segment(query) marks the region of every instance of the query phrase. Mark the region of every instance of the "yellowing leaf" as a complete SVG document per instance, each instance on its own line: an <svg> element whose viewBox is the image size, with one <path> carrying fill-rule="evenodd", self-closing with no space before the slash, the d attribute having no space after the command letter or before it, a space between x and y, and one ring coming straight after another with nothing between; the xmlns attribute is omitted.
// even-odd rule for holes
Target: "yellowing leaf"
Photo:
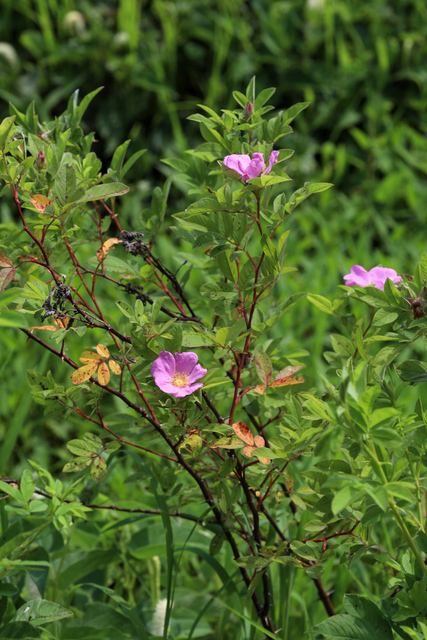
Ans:
<svg viewBox="0 0 427 640"><path fill-rule="evenodd" d="M278 387L304 383L304 380L301 378L297 378L293 376L289 376L281 378L275 380L274 382L269 385L269 387Z"/></svg>
<svg viewBox="0 0 427 640"><path fill-rule="evenodd" d="M90 351L84 351L79 358L80 362L84 363L85 364L92 364L101 362L101 359L98 354L95 353Z"/></svg>
<svg viewBox="0 0 427 640"><path fill-rule="evenodd" d="M253 446L254 442L253 436L249 428L245 423L241 422L237 422L232 425L232 427L236 435L247 444Z"/></svg>
<svg viewBox="0 0 427 640"><path fill-rule="evenodd" d="M263 457L259 457L258 459L262 464L266 465L270 464L271 460L267 458Z"/></svg>
<svg viewBox="0 0 427 640"><path fill-rule="evenodd" d="M47 326L38 326L30 327L29 330L30 331L32 332L34 330L42 330L56 332L57 330L57 328L53 326L49 325L45 325Z"/></svg>
<svg viewBox="0 0 427 640"><path fill-rule="evenodd" d="M96 370L98 365L97 362L93 364L89 364L79 368L71 375L71 380L73 384L80 384L90 379L90 378Z"/></svg>
<svg viewBox="0 0 427 640"><path fill-rule="evenodd" d="M247 456L248 457L252 457L253 453L253 452L255 449L255 447L251 446L247 446L243 448L243 454Z"/></svg>
<svg viewBox="0 0 427 640"><path fill-rule="evenodd" d="M96 253L98 261L102 261L107 255L111 248L116 244L120 242L122 242L118 239L113 237L106 240L103 244L100 249L98 249Z"/></svg>
<svg viewBox="0 0 427 640"><path fill-rule="evenodd" d="M297 365L293 366L288 366L283 369L275 376L275 380L278 380L295 374L295 373L303 368L303 365Z"/></svg>
<svg viewBox="0 0 427 640"><path fill-rule="evenodd" d="M66 329L70 321L70 317L68 316L61 318L56 315L54 317L54 324L58 327L62 329Z"/></svg>
<svg viewBox="0 0 427 640"><path fill-rule="evenodd" d="M265 443L264 438L258 435L256 435L254 439L255 445L257 448L262 447L264 447Z"/></svg>
<svg viewBox="0 0 427 640"><path fill-rule="evenodd" d="M120 375L122 370L118 363L113 360L109 360L109 365L111 372L117 375Z"/></svg>
<svg viewBox="0 0 427 640"><path fill-rule="evenodd" d="M35 194L30 197L30 201L40 213L43 213L48 205L52 204L52 201L47 197L43 195L39 194Z"/></svg>
<svg viewBox="0 0 427 640"><path fill-rule="evenodd" d="M100 385L105 386L107 385L110 379L110 372L106 363L105 362L101 362L98 369L98 380L100 384Z"/></svg>
<svg viewBox="0 0 427 640"><path fill-rule="evenodd" d="M96 348L97 353L102 357L105 358L109 358L110 356L108 349L103 345L102 344L98 344Z"/></svg>

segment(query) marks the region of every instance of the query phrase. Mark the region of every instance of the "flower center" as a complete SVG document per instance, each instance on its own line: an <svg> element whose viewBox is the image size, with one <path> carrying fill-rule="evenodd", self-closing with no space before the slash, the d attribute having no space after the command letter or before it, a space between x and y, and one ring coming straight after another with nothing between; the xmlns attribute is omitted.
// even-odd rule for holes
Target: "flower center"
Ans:
<svg viewBox="0 0 427 640"><path fill-rule="evenodd" d="M187 386L188 382L188 374L182 373L175 373L171 380L172 384L179 388L182 388Z"/></svg>

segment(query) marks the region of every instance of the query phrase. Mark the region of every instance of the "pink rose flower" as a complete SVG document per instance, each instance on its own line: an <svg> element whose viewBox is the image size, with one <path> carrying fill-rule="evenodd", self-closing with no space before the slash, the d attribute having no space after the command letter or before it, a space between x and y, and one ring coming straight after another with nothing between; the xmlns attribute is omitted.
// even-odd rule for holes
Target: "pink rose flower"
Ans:
<svg viewBox="0 0 427 640"><path fill-rule="evenodd" d="M356 265L351 267L350 274L344 275L345 284L348 286L358 286L365 287L371 285L384 291L384 285L387 279L389 279L394 283L402 282L402 279L395 270L390 268L376 267L372 268L370 271L366 271L362 266Z"/></svg>
<svg viewBox="0 0 427 640"><path fill-rule="evenodd" d="M279 151L272 151L270 155L268 168L266 170L263 154L264 153L254 152L252 160L248 154L233 154L225 157L223 161L224 166L235 171L236 172L241 175L241 179L245 182L250 179L269 174L273 165L277 163Z"/></svg>
<svg viewBox="0 0 427 640"><path fill-rule="evenodd" d="M171 394L176 398L181 398L191 394L198 389L203 387L203 383L196 383L196 381L207 373L206 369L197 364L198 358L197 353L189 352L180 353L176 352L174 357L169 351L162 351L149 370L154 379L156 385L163 391Z"/></svg>

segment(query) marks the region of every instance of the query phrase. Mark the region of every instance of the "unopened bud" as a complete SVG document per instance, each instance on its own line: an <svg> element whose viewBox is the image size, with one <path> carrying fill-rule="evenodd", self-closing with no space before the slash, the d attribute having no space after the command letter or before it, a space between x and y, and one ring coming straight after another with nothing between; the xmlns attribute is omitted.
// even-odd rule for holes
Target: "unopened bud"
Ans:
<svg viewBox="0 0 427 640"><path fill-rule="evenodd" d="M40 151L38 154L38 155L35 162L37 169L40 170L45 167L46 162L46 158L44 154Z"/></svg>
<svg viewBox="0 0 427 640"><path fill-rule="evenodd" d="M245 107L244 111L244 115L246 119L249 119L251 117L253 110L253 104L250 102L248 102Z"/></svg>

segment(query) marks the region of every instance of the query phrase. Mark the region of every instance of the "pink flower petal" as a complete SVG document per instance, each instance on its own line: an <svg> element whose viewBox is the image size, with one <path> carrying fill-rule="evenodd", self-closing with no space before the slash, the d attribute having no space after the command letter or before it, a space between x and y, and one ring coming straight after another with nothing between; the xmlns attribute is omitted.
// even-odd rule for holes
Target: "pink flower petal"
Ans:
<svg viewBox="0 0 427 640"><path fill-rule="evenodd" d="M279 152L280 151L272 151L270 155L269 162L269 164L267 168L261 175L265 175L269 174L272 168L273 164L276 164L278 160Z"/></svg>
<svg viewBox="0 0 427 640"><path fill-rule="evenodd" d="M180 373L189 374L192 372L198 360L197 354L193 352L185 352L183 353L175 352L176 372Z"/></svg>
<svg viewBox="0 0 427 640"><path fill-rule="evenodd" d="M193 370L189 375L188 379L188 383L191 384L193 383L200 378L206 375L207 371L208 370L200 366L202 365L197 364L196 365Z"/></svg>
<svg viewBox="0 0 427 640"><path fill-rule="evenodd" d="M166 351L161 351L157 359L152 363L150 370L151 375L155 378L156 385L158 384L158 380L169 381L174 375L176 370L176 366L175 359L171 353Z"/></svg>
<svg viewBox="0 0 427 640"><path fill-rule="evenodd" d="M245 172L247 166L250 164L251 160L250 156L245 154L233 154L228 156L224 157L223 162L224 166L231 169L235 171L241 175Z"/></svg>

